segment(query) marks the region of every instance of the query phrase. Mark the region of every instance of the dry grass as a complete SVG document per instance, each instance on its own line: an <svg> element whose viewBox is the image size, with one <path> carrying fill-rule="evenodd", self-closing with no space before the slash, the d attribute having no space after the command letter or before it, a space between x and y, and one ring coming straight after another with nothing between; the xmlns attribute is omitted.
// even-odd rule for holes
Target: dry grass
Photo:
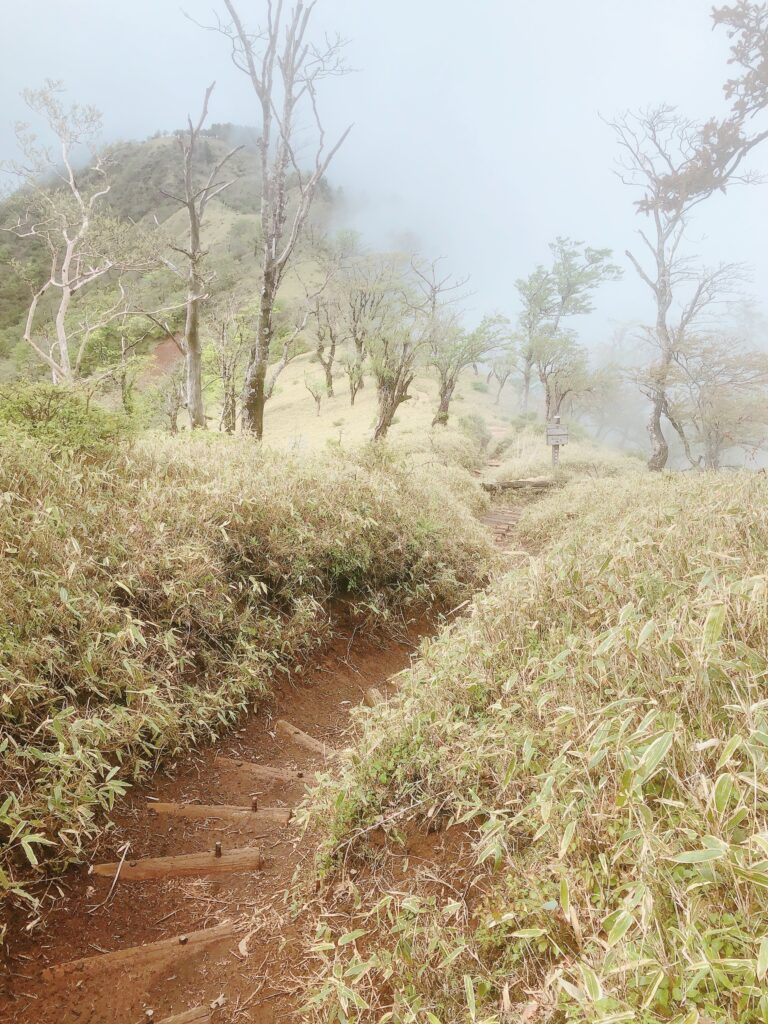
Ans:
<svg viewBox="0 0 768 1024"><path fill-rule="evenodd" d="M495 460L501 462L489 474L489 479L496 481L552 475L551 449L545 444L545 429L543 424L536 424L509 431L491 446L489 454ZM597 478L623 475L633 472L640 474L645 470L644 460L630 456L624 451L607 447L580 435L578 428L571 428L572 440L565 446L561 446L558 476L564 481L581 476Z"/></svg>
<svg viewBox="0 0 768 1024"><path fill-rule="evenodd" d="M632 477L576 483L548 497L524 516L523 531L545 542L545 555L496 582L467 619L426 646L421 662L403 677L398 699L361 719L362 736L339 781L325 783L308 812L322 839L321 874L344 882L351 895L340 919L328 913L318 921L312 1015L320 1021L456 1022L606 1022L754 1024L768 1020L768 704L766 697L768 626L768 482L745 474L725 477ZM386 869L406 832L436 825L469 829L474 849L462 887L417 884L415 871L392 881ZM373 832L388 835L386 850L367 841ZM437 863L433 875L452 881Z"/></svg>
<svg viewBox="0 0 768 1024"><path fill-rule="evenodd" d="M341 596L362 615L379 622L404 605L455 604L484 582L494 557L485 533L471 514L470 505L482 501L469 474L444 458L429 476L413 472L414 461L385 448L351 454L338 450L310 458L262 449L248 439L217 436L146 437L107 463L87 463L17 434L0 434L0 634L2 693L0 708L0 838L0 892L27 899L26 881L44 866L48 873L82 857L126 786L187 745L207 739L232 723L291 661L313 649L329 631L329 602Z"/></svg>

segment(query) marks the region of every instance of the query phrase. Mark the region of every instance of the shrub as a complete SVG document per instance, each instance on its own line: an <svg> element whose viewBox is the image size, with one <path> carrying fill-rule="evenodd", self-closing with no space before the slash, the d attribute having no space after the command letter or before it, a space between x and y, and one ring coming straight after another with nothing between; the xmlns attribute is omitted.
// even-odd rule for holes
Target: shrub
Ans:
<svg viewBox="0 0 768 1024"><path fill-rule="evenodd" d="M21 434L37 440L53 455L68 453L90 459L101 459L111 455L128 434L129 424L125 416L107 411L87 401L86 397L71 387L43 382L16 381L0 387L0 425L17 436Z"/></svg>
<svg viewBox="0 0 768 1024"><path fill-rule="evenodd" d="M486 422L482 416L475 414L470 414L459 418L458 422L459 430L477 445L478 449L482 451L486 451L491 439L491 435Z"/></svg>

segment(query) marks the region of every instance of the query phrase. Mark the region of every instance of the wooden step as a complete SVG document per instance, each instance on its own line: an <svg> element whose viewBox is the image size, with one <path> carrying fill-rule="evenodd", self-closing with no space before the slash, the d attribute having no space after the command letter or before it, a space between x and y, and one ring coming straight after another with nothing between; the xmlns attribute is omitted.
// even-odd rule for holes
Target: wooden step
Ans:
<svg viewBox="0 0 768 1024"><path fill-rule="evenodd" d="M80 958L46 968L42 973L44 979L52 979L62 975L94 968L108 968L113 969L125 966L133 967L165 960L171 957L176 959L214 943L234 938L242 930L239 926L227 921L213 928L205 929L142 945Z"/></svg>
<svg viewBox="0 0 768 1024"><path fill-rule="evenodd" d="M168 878L192 876L209 876L233 872L258 869L263 863L259 847L244 847L221 852L218 857L215 852L206 852L123 861L121 867L119 862L98 864L93 866L92 871L94 875L113 878L120 868L119 877L120 881L136 881L160 878Z"/></svg>
<svg viewBox="0 0 768 1024"><path fill-rule="evenodd" d="M332 748L301 730L284 719L279 719L276 723L276 731L285 736L295 743L314 753L330 758L336 756L337 752Z"/></svg>
<svg viewBox="0 0 768 1024"><path fill-rule="evenodd" d="M209 1007L204 1007L196 1007L178 1014L163 1019L157 1024L207 1024L211 1021L212 1013Z"/></svg>
<svg viewBox="0 0 768 1024"><path fill-rule="evenodd" d="M223 756L217 756L215 760L221 767L231 769L241 769L264 781L283 783L300 783L308 784L314 780L314 773L300 770L284 770L260 765L252 762L233 759Z"/></svg>
<svg viewBox="0 0 768 1024"><path fill-rule="evenodd" d="M288 823L292 815L292 809L277 807L252 808L239 805L214 805L147 802L147 809L157 814L194 819L217 818L236 822L245 825L262 825L266 823L284 825Z"/></svg>

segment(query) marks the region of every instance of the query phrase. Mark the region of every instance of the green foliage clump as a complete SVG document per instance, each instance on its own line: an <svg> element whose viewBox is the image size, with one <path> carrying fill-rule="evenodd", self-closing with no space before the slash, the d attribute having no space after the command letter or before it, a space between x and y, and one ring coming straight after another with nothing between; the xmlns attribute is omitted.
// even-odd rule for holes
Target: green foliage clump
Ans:
<svg viewBox="0 0 768 1024"><path fill-rule="evenodd" d="M486 422L484 418L477 414L470 414L465 416L461 416L458 421L459 430L477 445L479 450L484 451L488 446L491 439L491 435Z"/></svg>
<svg viewBox="0 0 768 1024"><path fill-rule="evenodd" d="M768 484L763 477L745 474L729 477L633 477L572 483L523 515L523 534L548 540L548 552L501 579L476 604L470 617L425 647L420 663L402 677L399 696L361 719L361 738L338 780L326 780L307 812L322 837L322 873L358 868L345 885L354 885L354 910L340 920L333 912L319 919L312 1019L370 1021L536 1021L751 1024L768 1020L768 707L766 700L768 625ZM400 869L402 837L428 831L446 825L430 849L464 838L468 847L459 866L449 853ZM374 859L377 870L359 870L361 859Z"/></svg>
<svg viewBox="0 0 768 1024"><path fill-rule="evenodd" d="M329 633L329 601L347 594L360 615L382 620L400 605L453 604L483 582L494 557L484 531L463 504L461 486L414 479L402 461L336 453L304 459L267 451L248 438L196 435L183 439L145 437L110 464L79 458L59 459L48 443L64 435L58 425L0 436L0 729L0 893L28 899L29 881L41 869L49 873L81 858L106 824L106 815L128 786L187 745L208 739L230 725L298 656L309 651Z"/></svg>
<svg viewBox="0 0 768 1024"><path fill-rule="evenodd" d="M67 453L92 459L100 459L112 455L129 432L129 423L125 416L104 410L75 389L44 382L15 381L0 387L0 428L10 435L29 437L39 442L52 456Z"/></svg>

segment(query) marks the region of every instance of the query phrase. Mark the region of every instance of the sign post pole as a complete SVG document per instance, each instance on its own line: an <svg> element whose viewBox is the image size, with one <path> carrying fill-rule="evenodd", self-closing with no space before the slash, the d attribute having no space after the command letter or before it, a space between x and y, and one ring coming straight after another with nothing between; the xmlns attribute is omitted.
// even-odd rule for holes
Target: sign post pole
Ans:
<svg viewBox="0 0 768 1024"><path fill-rule="evenodd" d="M559 463L560 449L561 445L567 444L569 439L567 427L561 425L561 419L558 414L547 427L546 432L546 436L547 444L552 448L552 460L553 474L557 473Z"/></svg>

